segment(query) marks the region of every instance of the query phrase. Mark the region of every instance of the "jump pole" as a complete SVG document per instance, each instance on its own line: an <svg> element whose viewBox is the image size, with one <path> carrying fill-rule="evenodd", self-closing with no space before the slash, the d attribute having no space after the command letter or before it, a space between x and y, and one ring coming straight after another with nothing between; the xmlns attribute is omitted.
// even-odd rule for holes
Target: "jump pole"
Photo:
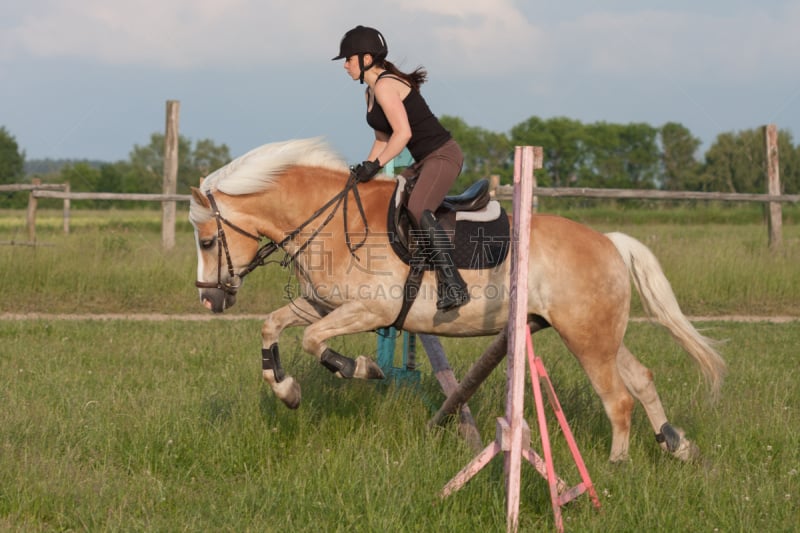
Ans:
<svg viewBox="0 0 800 533"><path fill-rule="evenodd" d="M504 465L506 492L507 532L517 532L519 524L520 483L522 458L528 460L549 483L556 527L559 531L563 531L560 507L588 490L592 496L595 506L599 508L599 502L581 457L565 419L543 364L534 354L527 318L527 269L529 252L533 174L534 168L542 168L543 152L541 147L517 147L515 153L512 242L514 246L510 276L510 311L507 331L508 343L506 415L497 419L496 439L481 452L443 488L441 496L445 497L458 490L484 467L499 452L504 452ZM541 392L542 380L548 385L548 395L583 480L579 486L568 489L565 482L555 475ZM530 448L530 430L523 417L526 353L530 367L540 432L545 456L544 460ZM474 386L462 387L448 401L454 406L466 400L499 361L497 351L488 350L482 357L483 363L474 365L469 374L476 368ZM432 422L447 415L444 405Z"/></svg>

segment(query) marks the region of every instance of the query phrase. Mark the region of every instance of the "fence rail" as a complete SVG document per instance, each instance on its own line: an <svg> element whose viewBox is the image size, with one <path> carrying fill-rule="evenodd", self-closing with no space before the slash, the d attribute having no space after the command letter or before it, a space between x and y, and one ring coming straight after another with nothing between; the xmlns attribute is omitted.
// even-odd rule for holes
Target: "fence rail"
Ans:
<svg viewBox="0 0 800 533"><path fill-rule="evenodd" d="M192 195L166 194L130 193L79 192L62 192L50 190L42 190L34 189L32 195L36 198L48 198L78 200L111 200L134 201L152 201L156 202L175 201L189 201Z"/></svg>
<svg viewBox="0 0 800 533"><path fill-rule="evenodd" d="M792 203L800 202L800 195L779 195L744 193L673 191L630 189L615 189L555 187L534 187L533 192L534 196L549 197L575 197L598 198L625 199L683 200L708 200L743 202L754 202L769 203L773 202ZM503 185L496 188L495 198L502 200L511 200L513 191L513 186Z"/></svg>
<svg viewBox="0 0 800 533"><path fill-rule="evenodd" d="M0 192L40 191L49 190L63 191L68 188L68 184L36 184L33 183L29 184L4 184L0 185Z"/></svg>
<svg viewBox="0 0 800 533"><path fill-rule="evenodd" d="M538 204L537 197L571 197L615 199L684 200L740 202L753 202L766 204L779 203L800 203L800 195L782 195L738 193L647 190L633 189L568 188L560 187L533 187L533 199L534 211ZM36 242L35 222L38 199L64 199L64 232L69 234L70 200L108 200L143 202L184 202L190 200L191 195L173 194L121 193L93 192L70 192L68 184L9 184L0 186L0 192L14 192L29 191L30 196L27 214L28 243L17 242L16 245L32 244ZM513 186L497 185L497 178L493 176L491 191L494 197L499 200L512 200Z"/></svg>
<svg viewBox="0 0 800 533"><path fill-rule="evenodd" d="M773 123L764 127L767 165L767 194L648 190L630 189L566 188L562 187L546 188L537 187L534 176L532 210L537 211L539 197L573 197L619 199L682 200L747 202L757 202L767 204L769 211L768 225L770 249L776 250L780 247L782 219L781 208L782 203L800 203L800 195L788 195L776 194L781 190L778 169L777 128ZM177 147L167 147L165 154L164 194L156 194L85 192L71 192L68 184L43 184L37 179L31 184L18 184L0 185L0 192L30 191L27 218L29 241L35 243L35 221L38 198L64 199L64 232L69 233L70 200L110 200L162 202L162 238L165 248L170 248L174 243L174 202L190 200L190 195L174 194L174 169L176 165ZM176 142L178 101L167 101L167 137ZM511 200L513 196L513 186L499 186L499 177L491 176L491 191L496 199Z"/></svg>

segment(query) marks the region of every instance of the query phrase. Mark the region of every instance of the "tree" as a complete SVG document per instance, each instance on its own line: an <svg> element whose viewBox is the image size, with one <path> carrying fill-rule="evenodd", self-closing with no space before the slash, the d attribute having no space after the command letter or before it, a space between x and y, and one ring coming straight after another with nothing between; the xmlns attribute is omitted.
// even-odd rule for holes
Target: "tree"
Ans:
<svg viewBox="0 0 800 533"><path fill-rule="evenodd" d="M661 188L668 190L697 190L700 186L699 176L701 168L700 162L696 159L695 155L702 142L699 139L691 135L690 131L679 123L669 122L661 127L660 132L662 159L662 167Z"/></svg>
<svg viewBox="0 0 800 533"><path fill-rule="evenodd" d="M766 193L766 149L763 127L738 132L720 134L706 154L706 160L702 177L705 190L725 192L750 193ZM793 146L791 134L781 129L778 133L779 170L783 193L794 194L800 187L800 152Z"/></svg>
<svg viewBox="0 0 800 533"><path fill-rule="evenodd" d="M217 146L210 140L206 139L198 141L196 148L192 150L192 142L184 136L179 136L178 157L178 174L177 193L188 193L190 186L196 185L201 177L231 161L228 145ZM153 133L150 140L150 144L146 146L135 145L130 154L130 169L125 180L125 192L162 193L163 171L164 135L160 133Z"/></svg>
<svg viewBox="0 0 800 533"><path fill-rule="evenodd" d="M660 153L656 141L658 130L647 124L641 123L633 123L624 125L599 122L587 126L585 136L587 159L578 180L579 184L589 187L630 188L651 188L655 187L659 172Z"/></svg>
<svg viewBox="0 0 800 533"><path fill-rule="evenodd" d="M515 126L511 129L511 145L539 146L543 147L543 173L538 185L547 186L563 187L575 185L587 158L587 149L585 139L585 127L578 121L563 117L557 117L545 121L537 117L531 117L526 121Z"/></svg>
<svg viewBox="0 0 800 533"><path fill-rule="evenodd" d="M505 135L496 133L477 127L470 127L460 118L448 116L442 116L440 120L445 128L449 130L464 152L464 165L461 174L453 187L454 192L460 192L476 181L494 174L510 178L513 164L511 160L512 156L509 140Z"/></svg>
<svg viewBox="0 0 800 533"><path fill-rule="evenodd" d="M3 127L0 127L0 183L9 184L19 182L24 178L24 170L25 156L24 152L20 152L16 139Z"/></svg>
<svg viewBox="0 0 800 533"><path fill-rule="evenodd" d="M786 161L786 163L792 170L792 172L787 172L783 181L786 194L800 194L800 144L795 149L790 151L791 155L791 161ZM791 137L787 134L789 138Z"/></svg>
<svg viewBox="0 0 800 533"><path fill-rule="evenodd" d="M95 190L101 192L123 192L125 189L125 175L130 173L130 164L123 162L118 162L111 164L106 164L101 166L100 171Z"/></svg>
<svg viewBox="0 0 800 533"><path fill-rule="evenodd" d="M718 135L717 139L706 155L706 170L704 174L706 184L712 186L711 191L747 193L763 193L765 188L764 172L765 158L764 154L765 148L763 135L755 130L746 130L736 133L725 133Z"/></svg>
<svg viewBox="0 0 800 533"><path fill-rule="evenodd" d="M228 163L231 159L229 148L225 144L218 146L208 139L202 139L197 142L193 151L190 152L186 167L183 174L179 171L179 183L188 190L188 186L196 186L200 177L204 177L224 165Z"/></svg>
<svg viewBox="0 0 800 533"><path fill-rule="evenodd" d="M100 179L101 173L100 169L92 167L86 162L75 162L67 165L61 169L60 176L60 180L62 183L66 182L70 183L71 190L77 191L93 191L100 190L97 186Z"/></svg>
<svg viewBox="0 0 800 533"><path fill-rule="evenodd" d="M786 130L779 130L778 135L779 165L780 178L782 187L783 194L800 194L800 146L794 147L791 133Z"/></svg>

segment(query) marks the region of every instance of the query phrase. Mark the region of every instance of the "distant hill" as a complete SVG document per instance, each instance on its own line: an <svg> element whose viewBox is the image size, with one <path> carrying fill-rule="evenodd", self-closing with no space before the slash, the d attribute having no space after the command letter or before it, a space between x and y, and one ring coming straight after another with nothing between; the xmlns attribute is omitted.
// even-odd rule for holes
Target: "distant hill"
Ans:
<svg viewBox="0 0 800 533"><path fill-rule="evenodd" d="M64 167L68 165L73 165L77 163L84 163L93 168L99 168L109 162L104 161L80 159L40 159L26 160L24 166L24 171L27 176L34 175L45 175L58 172Z"/></svg>

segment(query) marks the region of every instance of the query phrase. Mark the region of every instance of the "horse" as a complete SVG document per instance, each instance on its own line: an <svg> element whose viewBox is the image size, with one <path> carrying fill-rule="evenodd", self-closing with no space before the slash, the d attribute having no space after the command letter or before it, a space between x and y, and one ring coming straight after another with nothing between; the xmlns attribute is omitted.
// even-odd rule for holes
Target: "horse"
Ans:
<svg viewBox="0 0 800 533"><path fill-rule="evenodd" d="M194 228L198 262L196 283L202 305L218 314L234 305L244 277L277 251L284 251L286 264L292 264L300 289L292 301L267 315L261 327L263 378L287 408L297 409L301 400L300 384L281 367L279 336L286 327L303 326L302 348L340 378L382 379L382 369L366 354L351 358L332 350L326 342L333 337L376 330L394 323L403 309L406 281L411 267L394 253L387 209L394 197L397 180L382 176L365 183L357 183L344 160L321 137L272 143L258 147L210 174L192 189L189 218ZM528 276L528 320L532 333L552 326L582 367L601 400L613 432L609 461L618 462L628 458L631 421L635 399L642 403L661 449L684 461L697 456L697 446L669 422L649 371L622 342L629 319L632 279L650 319L665 327L697 364L716 398L727 366L711 340L700 334L683 314L670 285L654 254L638 240L619 232L604 234L569 219L547 214L533 214L530 229ZM405 331L453 337L503 336L509 317L509 263L508 259L494 268L460 270L472 297L467 304L453 310L437 310L435 273L424 271L412 305L407 309L402 326Z"/></svg>

